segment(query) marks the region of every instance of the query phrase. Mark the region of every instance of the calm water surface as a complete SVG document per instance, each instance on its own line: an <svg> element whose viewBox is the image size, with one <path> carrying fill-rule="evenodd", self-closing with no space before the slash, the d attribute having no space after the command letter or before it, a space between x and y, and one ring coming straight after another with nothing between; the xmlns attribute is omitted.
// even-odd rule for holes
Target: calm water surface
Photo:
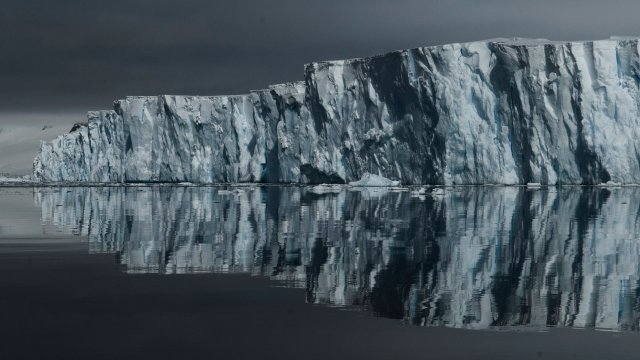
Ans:
<svg viewBox="0 0 640 360"><path fill-rule="evenodd" d="M379 189L262 186L220 187L168 186L122 187L51 187L1 190L6 205L0 217L0 236L17 238L48 234L52 237L71 233L88 242L89 253L112 253L127 273L246 273L273 278L273 285L304 289L308 303L353 309L418 325L478 329L540 329L550 327L567 327L638 331L640 325L640 188L585 188L535 189L504 187L464 187L433 194Z"/></svg>

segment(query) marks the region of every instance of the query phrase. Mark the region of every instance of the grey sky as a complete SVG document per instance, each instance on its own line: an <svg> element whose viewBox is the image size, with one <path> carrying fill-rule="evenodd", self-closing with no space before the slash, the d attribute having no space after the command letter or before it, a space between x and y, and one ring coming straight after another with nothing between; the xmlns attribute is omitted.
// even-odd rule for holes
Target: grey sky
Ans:
<svg viewBox="0 0 640 360"><path fill-rule="evenodd" d="M457 0L435 1L401 0L318 0L314 1L298 0L112 0L108 1L52 0L3 0L0 17L0 113L61 112L79 114L91 109L110 108L113 100L127 95L180 94L208 95L244 92L273 83L302 79L303 64L311 61L366 56L397 49L504 36L542 37L563 40L603 38L613 35L638 35L637 16L640 12L640 2L634 0L606 1L584 0Z"/></svg>

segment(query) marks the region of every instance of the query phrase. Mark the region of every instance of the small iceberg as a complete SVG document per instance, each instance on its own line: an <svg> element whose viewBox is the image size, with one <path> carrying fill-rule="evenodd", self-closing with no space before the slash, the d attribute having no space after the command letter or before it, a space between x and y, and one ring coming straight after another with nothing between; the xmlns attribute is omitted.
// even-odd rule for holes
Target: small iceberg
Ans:
<svg viewBox="0 0 640 360"><path fill-rule="evenodd" d="M429 190L429 188L425 186L426 187L413 188L411 192L412 197L413 196L426 195Z"/></svg>
<svg viewBox="0 0 640 360"><path fill-rule="evenodd" d="M222 189L218 190L217 194L220 195L235 195L237 196L245 193L245 190L234 188L234 189L227 190L229 189Z"/></svg>
<svg viewBox="0 0 640 360"><path fill-rule="evenodd" d="M369 173L365 173L360 180L348 183L350 186L359 187L397 187L400 185L400 181L391 180L382 176L377 175Z"/></svg>
<svg viewBox="0 0 640 360"><path fill-rule="evenodd" d="M617 187L621 187L623 186L621 182L607 181L609 182L599 184L598 186L602 187L611 188Z"/></svg>
<svg viewBox="0 0 640 360"><path fill-rule="evenodd" d="M410 193L411 198L416 198L422 201L426 200L426 196L429 192L429 191L428 187L422 187L418 188L413 188Z"/></svg>
<svg viewBox="0 0 640 360"><path fill-rule="evenodd" d="M325 194L334 194L339 193L343 191L343 189L341 185L324 184L319 184L319 185L308 187L307 190L312 193L320 195Z"/></svg>

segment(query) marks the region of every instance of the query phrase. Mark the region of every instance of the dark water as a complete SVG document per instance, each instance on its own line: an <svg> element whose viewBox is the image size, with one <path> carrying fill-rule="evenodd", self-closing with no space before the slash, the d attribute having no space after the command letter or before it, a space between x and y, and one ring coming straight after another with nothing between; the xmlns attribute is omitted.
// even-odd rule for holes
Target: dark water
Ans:
<svg viewBox="0 0 640 360"><path fill-rule="evenodd" d="M584 188L538 189L491 187L452 188L443 193L421 194L410 191L308 187L193 187L153 186L149 187L61 187L22 189L22 196L32 196L38 216L30 219L39 231L53 225L58 232L79 235L88 242L89 253L112 253L127 273L245 273L269 277L273 285L304 289L306 302L357 310L422 326L479 329L545 329L549 327L566 327L637 331L640 327L640 188ZM11 225L5 224L4 232L11 232Z"/></svg>

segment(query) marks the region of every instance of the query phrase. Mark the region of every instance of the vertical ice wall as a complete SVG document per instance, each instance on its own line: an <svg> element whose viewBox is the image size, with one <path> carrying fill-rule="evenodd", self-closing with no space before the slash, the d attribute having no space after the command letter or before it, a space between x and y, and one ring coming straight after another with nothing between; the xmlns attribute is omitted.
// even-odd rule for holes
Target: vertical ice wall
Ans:
<svg viewBox="0 0 640 360"><path fill-rule="evenodd" d="M88 125L57 138L51 143L43 143L34 163L34 178L46 182L184 182L209 183L244 182L299 182L301 177L299 169L301 163L307 162L314 143L294 134L304 134L303 120L309 116L303 106L304 92L300 84L293 83L274 86L270 89L255 91L248 95L204 97L200 96L169 96L129 97L115 102L115 111L89 112Z"/></svg>
<svg viewBox="0 0 640 360"><path fill-rule="evenodd" d="M602 41L565 43L530 40L501 40L420 48L395 52L378 57L310 64L306 70L307 90L311 100L309 104L320 138L327 142L320 145L327 158L341 160L330 162L331 171L345 181L356 179L366 171L410 183L469 184L493 183L512 184L535 182L550 184L595 184L610 181L636 184L640 176L638 154L638 90L640 65L637 40L612 39Z"/></svg>
<svg viewBox="0 0 640 360"><path fill-rule="evenodd" d="M116 103L116 111L123 121L124 127L123 131L125 145L123 155L124 162L123 173L125 181L176 182L190 181L197 182L237 182L260 181L264 155L260 153L264 148L264 125L253 116L253 107L247 95L211 97L181 96L131 97Z"/></svg>
<svg viewBox="0 0 640 360"><path fill-rule="evenodd" d="M637 39L613 39L587 42L554 42L545 40L503 39L410 49L367 58L313 63L306 66L304 83L282 84L246 95L211 97L185 96L130 97L116 103L117 120L95 120L102 139L103 127L112 129L120 142L95 144L86 153L84 135L67 135L43 146L33 166L37 181L140 181L348 183L370 173L408 184L524 184L528 183L559 184L640 183L640 59ZM121 154L122 167L116 166L93 170L99 152L110 158Z"/></svg>
<svg viewBox="0 0 640 360"><path fill-rule="evenodd" d="M265 147L266 163L266 181L274 183L288 183L313 182L315 178L305 170L314 162L317 139L317 135L310 120L311 116L305 104L305 89L303 83L289 83L270 86L269 89L251 92L256 110L256 115L261 118L265 125L266 139Z"/></svg>

